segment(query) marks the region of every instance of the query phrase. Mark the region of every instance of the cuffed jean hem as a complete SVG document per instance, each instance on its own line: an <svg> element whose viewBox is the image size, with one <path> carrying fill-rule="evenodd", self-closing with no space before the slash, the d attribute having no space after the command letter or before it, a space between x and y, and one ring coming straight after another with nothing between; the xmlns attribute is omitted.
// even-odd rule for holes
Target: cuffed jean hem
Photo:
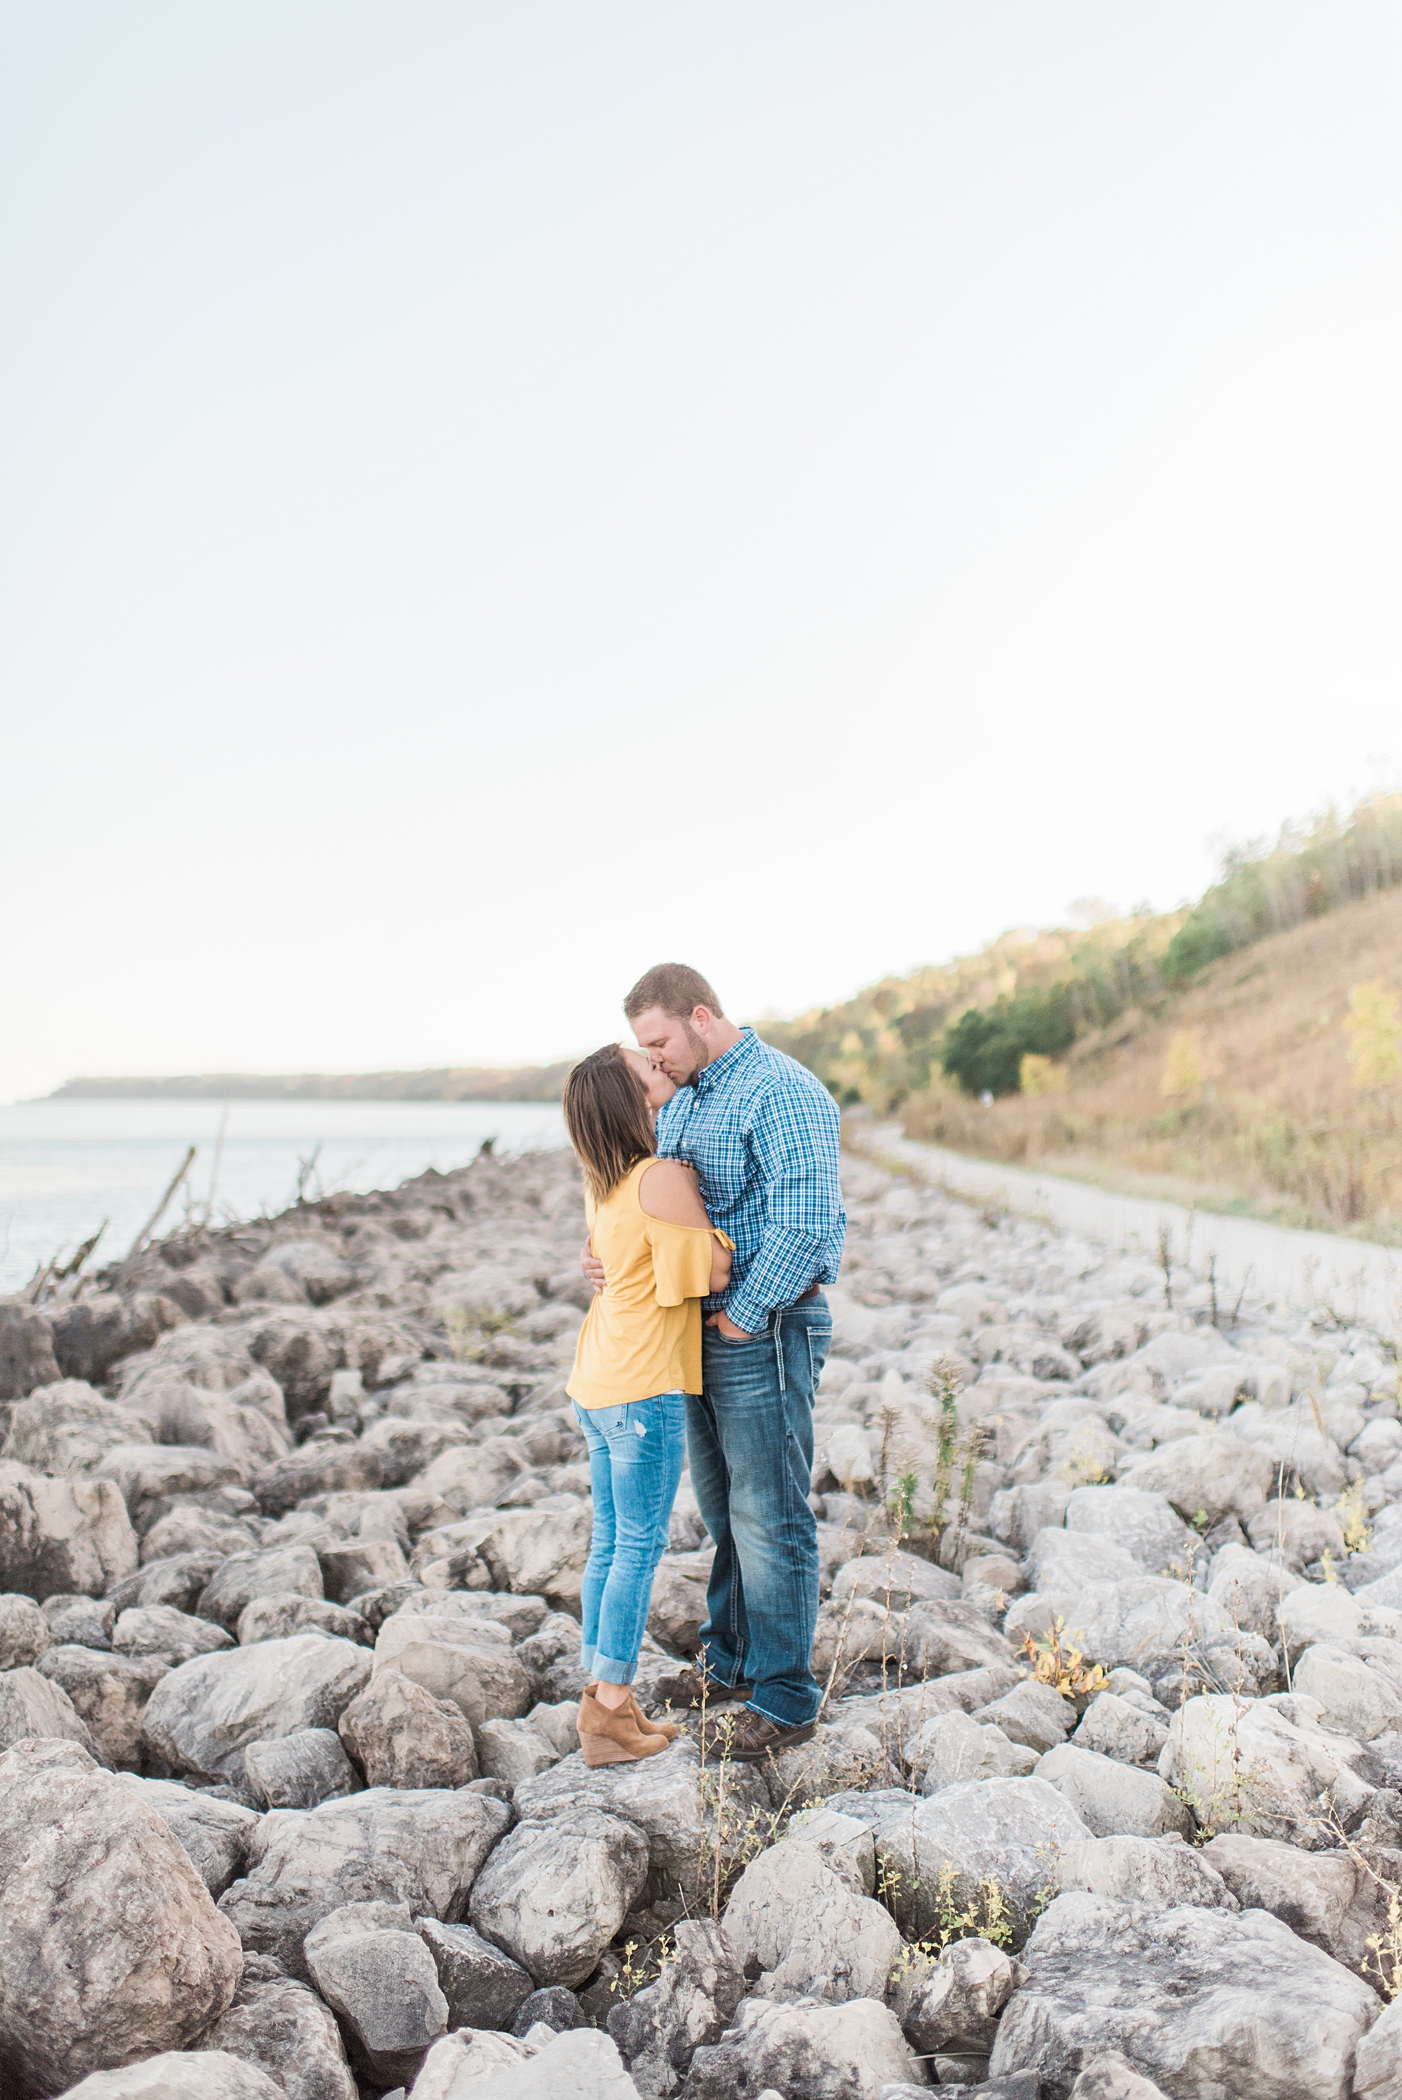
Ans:
<svg viewBox="0 0 1402 2100"><path fill-rule="evenodd" d="M581 1648L581 1666L592 1678L607 1683L621 1685L631 1684L635 1675L636 1665L602 1655L593 1649L586 1646Z"/></svg>

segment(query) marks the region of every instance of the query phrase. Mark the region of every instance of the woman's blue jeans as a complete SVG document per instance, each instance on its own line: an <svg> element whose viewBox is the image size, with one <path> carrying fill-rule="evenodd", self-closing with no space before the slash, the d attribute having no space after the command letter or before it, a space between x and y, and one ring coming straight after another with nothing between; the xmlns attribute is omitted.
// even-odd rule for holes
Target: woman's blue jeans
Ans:
<svg viewBox="0 0 1402 2100"><path fill-rule="evenodd" d="M582 1582L582 1666L592 1677L610 1684L629 1684L634 1677L646 1625L654 1575L668 1542L670 1516L684 1462L686 1446L686 1397L679 1391L625 1404L595 1409L574 1408L588 1446L593 1506L592 1543Z"/></svg>

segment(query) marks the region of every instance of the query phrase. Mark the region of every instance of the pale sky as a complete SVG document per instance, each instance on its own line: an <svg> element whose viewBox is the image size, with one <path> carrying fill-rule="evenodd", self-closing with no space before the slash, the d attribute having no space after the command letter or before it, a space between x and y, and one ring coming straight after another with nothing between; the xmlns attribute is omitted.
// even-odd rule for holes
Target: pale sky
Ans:
<svg viewBox="0 0 1402 2100"><path fill-rule="evenodd" d="M1219 846L1395 777L1401 754L1402 17L1394 5L748 0L693 6L440 0L35 0L0 6L0 768L0 1099L44 1091L72 1073L330 1069L552 1059L617 1035L622 991L653 960L694 961L738 1017L834 1000L883 974L973 948L1011 924L1055 922L1081 894L1169 907L1209 880Z"/></svg>

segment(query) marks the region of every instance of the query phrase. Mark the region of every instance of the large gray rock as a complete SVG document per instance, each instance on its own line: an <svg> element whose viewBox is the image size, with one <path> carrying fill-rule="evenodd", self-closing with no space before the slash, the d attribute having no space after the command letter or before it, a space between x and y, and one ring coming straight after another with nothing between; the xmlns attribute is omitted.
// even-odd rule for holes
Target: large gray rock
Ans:
<svg viewBox="0 0 1402 2100"><path fill-rule="evenodd" d="M117 1612L112 1600L81 1596L53 1596L45 1600L41 1610L50 1630L50 1645L68 1643L105 1651L111 1650Z"/></svg>
<svg viewBox="0 0 1402 2100"><path fill-rule="evenodd" d="M529 1509L504 1510L478 1549L492 1573L492 1587L543 1597L554 1609L578 1609L583 1571L589 1550L592 1522L588 1504L574 1495L560 1494L547 1497Z"/></svg>
<svg viewBox="0 0 1402 2100"><path fill-rule="evenodd" d="M1194 1834L1195 1825L1191 1811L1156 1773L1132 1769L1102 1754L1065 1743L1041 1757L1036 1775L1057 1788L1072 1803L1096 1838L1122 1834L1153 1838L1176 1830L1186 1839Z"/></svg>
<svg viewBox="0 0 1402 2100"><path fill-rule="evenodd" d="M1185 1582L1138 1573L1121 1579L1046 1589L1015 1601L1004 1620L1008 1635L1019 1640L1028 1632L1044 1636L1058 1617L1087 1659L1109 1668L1138 1665L1149 1657L1176 1654L1186 1643L1212 1645L1232 1641L1235 1630L1221 1606Z"/></svg>
<svg viewBox="0 0 1402 2100"><path fill-rule="evenodd" d="M500 1844L475 1882L470 1903L470 1922L479 1933L501 1947L540 1984L583 1984L647 1885L649 1862L647 1841L639 1829L617 1817L587 1809L564 1822L522 1823Z"/></svg>
<svg viewBox="0 0 1402 2100"><path fill-rule="evenodd" d="M212 1898L216 1900L244 1868L252 1833L260 1820L258 1814L240 1804L172 1781L127 1774L119 1775L144 1806L154 1810L182 1846Z"/></svg>
<svg viewBox="0 0 1402 2100"><path fill-rule="evenodd" d="M1124 1484L1113 1486L1089 1486L1075 1489L1067 1504L1065 1523L1067 1532L1108 1538L1129 1554L1145 1573L1182 1575L1188 1566L1190 1552L1201 1545L1195 1534L1190 1532L1165 1495Z"/></svg>
<svg viewBox="0 0 1402 2100"><path fill-rule="evenodd" d="M385 1621L376 1640L374 1663L376 1677L389 1668L420 1685L436 1699L451 1701L474 1728L489 1719L520 1718L535 1701L529 1673L505 1642L487 1638L496 1628L455 1615L401 1611Z"/></svg>
<svg viewBox="0 0 1402 2100"><path fill-rule="evenodd" d="M683 1920L673 1929L673 1952L656 1981L609 2011L607 2025L643 2100L667 2100L679 2087L697 2049L715 2044L731 2023L747 1987L724 1929L708 1920Z"/></svg>
<svg viewBox="0 0 1402 2100"><path fill-rule="evenodd" d="M150 1658L174 1668L198 1655L219 1652L236 1644L220 1625L165 1605L144 1608L137 1607L121 1612L110 1636L114 1652L134 1659Z"/></svg>
<svg viewBox="0 0 1402 2100"><path fill-rule="evenodd" d="M906 1751L907 1768L923 1793L934 1794L961 1781L1026 1776L1036 1769L1039 1753L1013 1741L994 1723L982 1724L957 1709L928 1721Z"/></svg>
<svg viewBox="0 0 1402 2100"><path fill-rule="evenodd" d="M378 2086L413 2077L424 2053L447 2028L448 2005L439 1985L433 1956L416 1931L407 1904L381 1901L346 1904L323 1917L307 1936L303 1953L318 1992L339 2017L348 2035L358 2067Z"/></svg>
<svg viewBox="0 0 1402 2100"><path fill-rule="evenodd" d="M1161 2087L1139 2074L1117 2051L1102 2051L1089 2061L1071 2088L1070 2100L1168 2100Z"/></svg>
<svg viewBox="0 0 1402 2100"><path fill-rule="evenodd" d="M94 1469L94 1477L117 1483L134 1527L141 1536L165 1513L170 1496L200 1494L222 1486L239 1484L239 1467L202 1446L173 1447L136 1443L118 1445L108 1450Z"/></svg>
<svg viewBox="0 0 1402 2100"><path fill-rule="evenodd" d="M832 1598L839 1602L852 1595L865 1598L896 1612L904 1612L915 1602L955 1601L962 1595L959 1577L915 1555L895 1550L883 1553L870 1553L848 1561L838 1568L832 1580Z"/></svg>
<svg viewBox="0 0 1402 2100"><path fill-rule="evenodd" d="M688 1553L664 1555L655 1574L648 1610L647 1630L670 1654L694 1656L700 1652L700 1627L708 1615L707 1590L714 1554L711 1548Z"/></svg>
<svg viewBox="0 0 1402 2100"><path fill-rule="evenodd" d="M1100 1753L1125 1765L1149 1766L1155 1762L1167 1741L1168 1717L1151 1699L1131 1700L1107 1689L1091 1699L1071 1739L1076 1747Z"/></svg>
<svg viewBox="0 0 1402 2100"><path fill-rule="evenodd" d="M1207 1593L1239 1626L1273 1641L1279 1637L1278 1612L1282 1599L1303 1586L1303 1578L1278 1561L1238 1543L1226 1543L1213 1559Z"/></svg>
<svg viewBox="0 0 1402 2100"><path fill-rule="evenodd" d="M591 2028L582 2028L556 2034L537 2049L533 2043L498 2034L466 2032L446 2036L434 2045L414 2086L414 2100L487 2100L639 2100L638 2089L625 2070L612 2038Z"/></svg>
<svg viewBox="0 0 1402 2100"><path fill-rule="evenodd" d="M251 1742L244 1751L245 1780L250 1792L269 1809L285 1808L304 1809L360 1790L361 1778L350 1763L336 1730L314 1727L271 1740Z"/></svg>
<svg viewBox="0 0 1402 2100"><path fill-rule="evenodd" d="M535 1987L532 1977L516 1962L466 1924L444 1924L434 1919L419 1919L419 1931L436 1964L439 1984L448 2005L448 2028L510 2029L518 2012Z"/></svg>
<svg viewBox="0 0 1402 2100"><path fill-rule="evenodd" d="M159 1292L141 1291L130 1293L107 1291L88 1294L63 1306L51 1316L55 1357L66 1378L105 1384L114 1366L123 1359L152 1347L164 1333L184 1322L186 1315L172 1299Z"/></svg>
<svg viewBox="0 0 1402 2100"><path fill-rule="evenodd" d="M1199 1854L1203 1864L1220 1875L1243 1909L1268 1911L1298 1935L1337 1959L1346 1959L1350 1949L1349 1914L1357 1889L1359 1869L1347 1850L1306 1852L1295 1846L1234 1831L1216 1836Z"/></svg>
<svg viewBox="0 0 1402 2100"><path fill-rule="evenodd" d="M3 1593L0 1597L0 1671L31 1665L55 1639L49 1621L31 1597Z"/></svg>
<svg viewBox="0 0 1402 2100"><path fill-rule="evenodd" d="M392 1538L360 1538L336 1546L320 1548L319 1556L326 1596L336 1603L349 1604L356 1596L408 1578L408 1563L398 1543Z"/></svg>
<svg viewBox="0 0 1402 2100"><path fill-rule="evenodd" d="M526 1720L493 1720L481 1722L475 1733L482 1775L500 1779L512 1787L547 1770L559 1761L560 1751Z"/></svg>
<svg viewBox="0 0 1402 2100"><path fill-rule="evenodd" d="M42 1601L55 1593L102 1595L137 1567L138 1543L119 1490L113 1482L51 1479L12 1462L0 1462L0 1587Z"/></svg>
<svg viewBox="0 0 1402 2100"><path fill-rule="evenodd" d="M1318 1641L1307 1648L1294 1669L1293 1684L1295 1691L1319 1701L1322 1726L1366 1742L1402 1727L1402 1648L1391 1639L1363 1639L1340 1643Z"/></svg>
<svg viewBox="0 0 1402 2100"><path fill-rule="evenodd" d="M197 2052L164 2052L121 2070L99 2071L83 2079L64 2096L64 2100L286 2100L285 2089L258 2066L224 2050L201 2050Z"/></svg>
<svg viewBox="0 0 1402 2100"><path fill-rule="evenodd" d="M974 1714L976 1722L996 1725L1008 1739L1041 1754L1062 1744L1076 1723L1076 1709L1052 1687L1029 1679Z"/></svg>
<svg viewBox="0 0 1402 2100"><path fill-rule="evenodd" d="M335 1728L340 1716L370 1675L370 1653L350 1643L309 1634L280 1642L267 1642L195 1659L170 1672L156 1688L146 1708L144 1730L147 1741L174 1769L212 1780L242 1778L244 1751L250 1743L293 1733L304 1728Z"/></svg>
<svg viewBox="0 0 1402 2100"><path fill-rule="evenodd" d="M275 1518L284 1515L310 1496L334 1492L377 1492L384 1483L384 1463L379 1453L360 1444L319 1444L313 1441L260 1472L250 1484L264 1513Z"/></svg>
<svg viewBox="0 0 1402 2100"><path fill-rule="evenodd" d="M1204 1513L1210 1526L1231 1515L1245 1522L1264 1507L1276 1472L1270 1453L1244 1442L1227 1429L1162 1444L1122 1473L1120 1485L1162 1495L1189 1524Z"/></svg>
<svg viewBox="0 0 1402 2100"><path fill-rule="evenodd" d="M919 2087L922 2069L904 2039L895 2013L876 2000L860 1999L833 2006L806 2003L774 2004L750 1997L740 2006L736 2022L717 2045L695 2052L685 2100L732 2100L737 2093L762 2095L767 2089L782 2094L785 2100L879 2100L883 2087Z"/></svg>
<svg viewBox="0 0 1402 2100"><path fill-rule="evenodd" d="M140 1764L143 1717L152 1692L168 1672L164 1663L149 1657L138 1659L62 1643L45 1650L37 1666L40 1674L65 1692L99 1744L106 1760L121 1769L134 1769Z"/></svg>
<svg viewBox="0 0 1402 2100"><path fill-rule="evenodd" d="M820 1725L814 1739L769 1755L759 1768L776 1812L802 1809L844 1789L898 1784L899 1774L876 1733L852 1722L836 1721Z"/></svg>
<svg viewBox="0 0 1402 2100"><path fill-rule="evenodd" d="M1057 1865L1056 1879L1062 1894L1075 1891L1156 1908L1173 1908L1185 1905L1232 1909L1238 1906L1232 1889L1212 1862L1211 1847L1197 1850L1176 1833L1161 1838L1114 1834L1063 1846Z"/></svg>
<svg viewBox="0 0 1402 2100"><path fill-rule="evenodd" d="M242 1612L254 1599L283 1594L320 1600L324 1593L319 1558L309 1546L294 1543L231 1556L223 1561L198 1600L198 1615L223 1627L230 1635L236 1634Z"/></svg>
<svg viewBox="0 0 1402 2100"><path fill-rule="evenodd" d="M858 1998L884 1998L903 1943L890 1913L836 1872L817 1848L795 1838L765 1849L744 1870L725 1909L725 1931L735 1957L750 1976L759 1971L753 1994L777 2000L813 1997L832 2004Z"/></svg>
<svg viewBox="0 0 1402 2100"><path fill-rule="evenodd" d="M53 1349L52 1329L46 1317L22 1299L11 1297L0 1300L0 1402L19 1399L42 1386L58 1381L61 1373Z"/></svg>
<svg viewBox="0 0 1402 2100"><path fill-rule="evenodd" d="M976 1937L949 1943L934 1962L913 1962L900 1976L890 2001L910 2045L924 2058L937 2052L987 2055L997 2034L997 2021L1024 1972L1001 1948Z"/></svg>
<svg viewBox="0 0 1402 2100"><path fill-rule="evenodd" d="M265 1641L286 1639L302 1633L318 1633L368 1646L372 1644L371 1628L355 1609L332 1604L321 1599L287 1593L255 1597L242 1609L237 1622L238 1645L246 1646Z"/></svg>
<svg viewBox="0 0 1402 2100"><path fill-rule="evenodd" d="M460 1787L479 1777L479 1769L472 1729L455 1703L437 1698L397 1670L387 1668L378 1673L341 1714L338 1726L341 1740L371 1787L420 1788Z"/></svg>
<svg viewBox="0 0 1402 2100"><path fill-rule="evenodd" d="M218 1913L186 1854L158 1815L71 1743L31 1742L0 1757L0 2054L17 2100L59 2093L88 2074L190 2044L227 2008L240 1977L241 1959L236 1933Z"/></svg>
<svg viewBox="0 0 1402 2100"><path fill-rule="evenodd" d="M1249 1701L1232 1695L1203 1694L1188 1700L1173 1717L1167 1742L1159 1760L1159 1775L1187 1801L1201 1825L1214 1832L1239 1829L1256 1836L1328 1844L1327 1825L1339 1814L1352 1821L1368 1807L1373 1790L1356 1769L1366 1758L1363 1744L1322 1727L1320 1703L1296 1692Z"/></svg>
<svg viewBox="0 0 1402 2100"><path fill-rule="evenodd" d="M1013 1666L1017 1655L1008 1641L990 1626L980 1610L973 1604L957 1601L919 1601L904 1614L904 1631L899 1640L891 1642L891 1654L901 1653L908 1675L938 1677L986 1666Z"/></svg>
<svg viewBox="0 0 1402 2100"><path fill-rule="evenodd" d="M250 1840L247 1873L224 1894L219 1907L235 1924L247 1951L275 1955L292 1974L307 1978L301 1950L308 1931L322 1917L345 1903L380 1900L407 1903L412 1913L455 1924L461 1917L479 1867L510 1821L510 1811L502 1803L475 1793L377 1788L303 1812L280 1809L262 1818Z"/></svg>
<svg viewBox="0 0 1402 2100"><path fill-rule="evenodd" d="M269 2075L286 2100L358 2100L358 2093L335 2017L314 1991L281 1973L280 1966L265 1956L245 1957L242 1979L232 2004L206 2036L206 2046L236 2057Z"/></svg>
<svg viewBox="0 0 1402 2100"><path fill-rule="evenodd" d="M1402 2001L1394 2000L1384 2011L1358 2046L1353 2094L1355 2100L1394 2100L1402 2090Z"/></svg>
<svg viewBox="0 0 1402 2100"><path fill-rule="evenodd" d="M1263 1912L1199 1908L1143 1909L1079 1893L1058 1897L1040 1920L1022 1956L1030 1975L1003 2015L989 2065L993 2078L1036 2068L1053 2095L1067 2091L1082 2068L1107 2048L1122 2053L1129 2063L1173 2095L1216 2094L1242 2100L1349 2100L1355 2051L1377 2015L1378 2001L1364 1983Z"/></svg>
<svg viewBox="0 0 1402 2100"><path fill-rule="evenodd" d="M930 1797L916 1798L894 1791L840 1796L833 1805L874 1827L879 1871L890 1890L897 1919L908 1937L923 1937L938 1926L941 1901L952 1900L962 1912L972 1910L979 1925L1006 1924L1012 1947L1022 1944L1055 1873L1060 1848L1093 1835L1065 1795L1037 1777L959 1782ZM996 1902L997 1916L988 1915L990 1900Z"/></svg>
<svg viewBox="0 0 1402 2100"><path fill-rule="evenodd" d="M19 1667L0 1674L0 1750L8 1750L30 1738L64 1739L79 1745L101 1761L106 1758L66 1691L30 1667Z"/></svg>
<svg viewBox="0 0 1402 2100"><path fill-rule="evenodd" d="M65 1379L39 1389L14 1408L3 1446L3 1457L49 1475L78 1478L89 1475L111 1449L124 1445L153 1443L153 1423L141 1413L108 1400L82 1379Z"/></svg>
<svg viewBox="0 0 1402 2100"><path fill-rule="evenodd" d="M703 1776L697 1744L684 1737L664 1751L637 1763L587 1770L578 1751L514 1791L514 1808L523 1821L573 1820L582 1810L596 1809L634 1824L647 1838L651 1865L646 1900L694 1907L710 1899L718 1847L724 1874L743 1865L755 1830L767 1829L773 1810L763 1780L753 1767L731 1765L727 1772L724 1804L718 1803L714 1774Z"/></svg>

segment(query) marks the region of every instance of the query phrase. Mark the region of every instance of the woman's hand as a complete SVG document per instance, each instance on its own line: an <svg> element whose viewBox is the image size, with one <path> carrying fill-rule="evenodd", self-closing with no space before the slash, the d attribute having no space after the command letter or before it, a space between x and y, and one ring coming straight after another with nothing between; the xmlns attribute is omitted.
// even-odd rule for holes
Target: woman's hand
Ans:
<svg viewBox="0 0 1402 2100"><path fill-rule="evenodd" d="M596 1294L601 1294L605 1288L605 1277L604 1266L592 1252L592 1239L587 1239L581 1251L581 1268L585 1277L591 1284Z"/></svg>

